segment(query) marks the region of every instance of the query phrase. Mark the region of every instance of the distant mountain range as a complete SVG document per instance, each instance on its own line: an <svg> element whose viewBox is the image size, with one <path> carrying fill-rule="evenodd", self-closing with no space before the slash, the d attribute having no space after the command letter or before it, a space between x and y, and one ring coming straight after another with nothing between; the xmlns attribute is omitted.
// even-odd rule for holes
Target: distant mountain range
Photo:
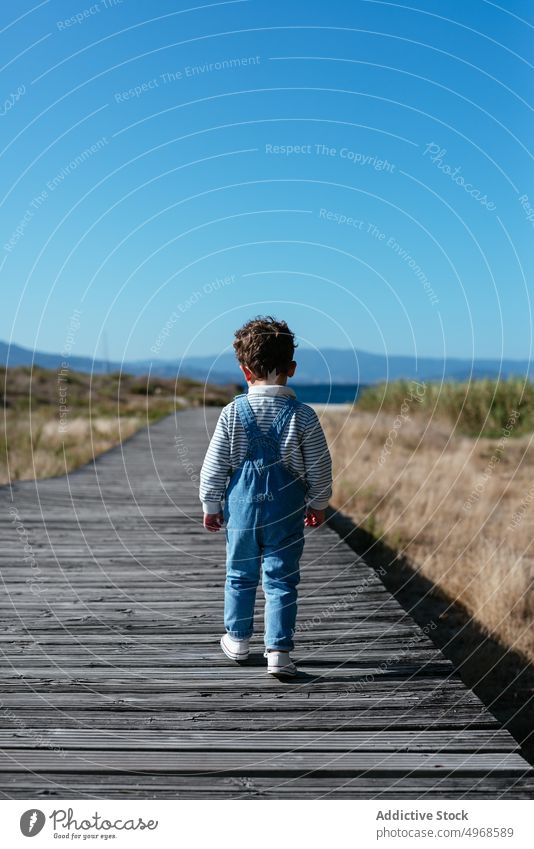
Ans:
<svg viewBox="0 0 534 849"><path fill-rule="evenodd" d="M403 378L422 381L439 380L459 380L519 376L532 376L532 363L527 360L471 360L455 358L442 359L425 357L388 356L360 351L330 348L321 351L299 348L295 356L298 366L293 383L303 385L326 384L369 384ZM123 363L112 362L81 356L68 357L69 368L84 372L121 371L137 375L149 373L155 376L170 378L183 377L223 384L245 382L231 351L220 356L214 355L188 357L181 360L136 360ZM0 364L9 366L34 365L56 370L63 360L62 355L39 352L0 342Z"/></svg>

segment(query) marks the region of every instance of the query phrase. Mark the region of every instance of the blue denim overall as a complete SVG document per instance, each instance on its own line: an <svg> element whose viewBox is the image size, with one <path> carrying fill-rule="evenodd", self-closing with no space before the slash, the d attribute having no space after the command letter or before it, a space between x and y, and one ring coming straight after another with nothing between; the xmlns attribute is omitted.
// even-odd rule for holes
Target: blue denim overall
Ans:
<svg viewBox="0 0 534 849"><path fill-rule="evenodd" d="M265 645L267 649L292 650L297 608L297 586L299 582L299 563L304 544L305 483L281 462L280 440L285 427L299 404L290 396L265 435L258 426L248 399L245 393L236 397L235 402L238 414L248 440L248 451L242 464L233 471L225 493L224 516L226 528L225 628L234 639L248 639L252 634L256 592L263 566L263 589L265 597Z"/></svg>

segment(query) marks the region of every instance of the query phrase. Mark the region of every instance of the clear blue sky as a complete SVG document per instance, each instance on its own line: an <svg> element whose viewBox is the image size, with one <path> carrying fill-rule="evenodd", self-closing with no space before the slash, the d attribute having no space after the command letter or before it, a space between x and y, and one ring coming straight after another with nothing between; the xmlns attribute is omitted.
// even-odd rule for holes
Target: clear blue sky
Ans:
<svg viewBox="0 0 534 849"><path fill-rule="evenodd" d="M519 0L457 2L432 0L393 3L364 0L299 3L246 0L199 5L175 1L18 2L1 6L2 79L0 116L2 163L0 273L3 303L0 338L50 352L63 349L72 312L80 311L72 352L82 354L123 359L179 356L219 353L231 344L233 330L255 313L270 313L286 318L303 344L403 354L524 358L530 355L534 226L532 88L533 6ZM166 324L169 335L156 342Z"/></svg>

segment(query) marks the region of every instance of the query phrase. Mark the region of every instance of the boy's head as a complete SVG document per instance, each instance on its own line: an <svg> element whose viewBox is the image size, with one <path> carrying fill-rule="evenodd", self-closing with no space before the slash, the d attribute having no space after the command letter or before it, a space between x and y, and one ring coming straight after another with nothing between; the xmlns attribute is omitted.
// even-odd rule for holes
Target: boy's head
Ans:
<svg viewBox="0 0 534 849"><path fill-rule="evenodd" d="M284 382L295 373L296 364L293 359L294 351L297 346L292 332L285 321L278 321L271 316L258 316L245 324L235 332L235 340L233 345L240 366L248 382L252 382L256 379Z"/></svg>

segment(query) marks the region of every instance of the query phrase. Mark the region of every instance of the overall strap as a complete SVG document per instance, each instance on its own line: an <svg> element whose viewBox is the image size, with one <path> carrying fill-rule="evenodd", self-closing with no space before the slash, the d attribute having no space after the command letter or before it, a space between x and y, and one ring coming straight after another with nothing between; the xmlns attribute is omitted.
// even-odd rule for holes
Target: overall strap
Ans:
<svg viewBox="0 0 534 849"><path fill-rule="evenodd" d="M267 434L267 436L279 442L284 429L287 423L297 406L297 403L295 399L291 397L287 397L286 404L280 409L272 423Z"/></svg>
<svg viewBox="0 0 534 849"><path fill-rule="evenodd" d="M245 393L240 395L236 396L235 400L237 413L249 442L255 438L264 436L257 423L254 413Z"/></svg>

